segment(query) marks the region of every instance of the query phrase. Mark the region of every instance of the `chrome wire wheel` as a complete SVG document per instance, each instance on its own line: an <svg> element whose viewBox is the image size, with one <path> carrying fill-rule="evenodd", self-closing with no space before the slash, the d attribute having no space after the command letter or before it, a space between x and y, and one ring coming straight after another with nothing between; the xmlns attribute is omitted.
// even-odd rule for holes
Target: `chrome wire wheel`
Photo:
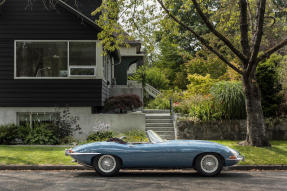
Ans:
<svg viewBox="0 0 287 191"><path fill-rule="evenodd" d="M204 173L211 174L217 171L219 167L219 162L217 157L213 155L205 155L201 158L200 165L201 169Z"/></svg>
<svg viewBox="0 0 287 191"><path fill-rule="evenodd" d="M110 155L104 155L100 157L98 161L98 168L104 173L109 173L113 172L116 168L117 167L117 163L115 157L114 157Z"/></svg>

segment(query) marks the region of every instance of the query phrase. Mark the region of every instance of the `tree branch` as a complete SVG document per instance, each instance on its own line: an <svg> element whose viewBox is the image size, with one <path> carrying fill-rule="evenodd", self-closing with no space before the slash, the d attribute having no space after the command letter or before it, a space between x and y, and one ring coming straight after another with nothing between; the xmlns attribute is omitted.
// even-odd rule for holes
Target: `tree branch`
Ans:
<svg viewBox="0 0 287 191"><path fill-rule="evenodd" d="M252 35L254 35L255 34L254 23L253 24L254 17L252 13L252 11L250 5L249 0L246 0L248 10L249 20L249 21L251 28Z"/></svg>
<svg viewBox="0 0 287 191"><path fill-rule="evenodd" d="M287 45L287 39L284 40L278 44L268 50L262 55L259 57L258 56L257 62L259 62L267 58L268 58L274 53L280 49Z"/></svg>
<svg viewBox="0 0 287 191"><path fill-rule="evenodd" d="M196 0L192 0L195 7L198 13L206 25L212 33L222 41L223 41L228 48L241 60L244 62L248 59L238 50L234 47L234 46L228 39L215 29L214 25L212 24L202 11L199 4L198 4Z"/></svg>
<svg viewBox="0 0 287 191"><path fill-rule="evenodd" d="M257 66L258 62L255 62L259 52L260 47L263 34L264 17L266 4L266 0L257 0L257 4L256 19L256 32L253 38L253 45L251 55L248 66L246 75L249 75L251 71L255 71L252 68Z"/></svg>
<svg viewBox="0 0 287 191"><path fill-rule="evenodd" d="M162 1L163 0L157 0L157 1L161 6L170 18L171 18L177 23L183 27L187 30L191 32L208 50L212 52L216 55L226 64L237 72L237 73L242 74L244 73L238 68L234 65L230 63L227 59L212 47L209 44L209 42L196 33L193 29L185 24L174 16L165 6Z"/></svg>
<svg viewBox="0 0 287 191"><path fill-rule="evenodd" d="M247 4L246 0L241 0L239 1L240 11L240 22L241 40L241 44L244 55L248 58L250 57L250 50L248 34L249 28L248 22L247 9ZM247 65L244 66L247 67Z"/></svg>

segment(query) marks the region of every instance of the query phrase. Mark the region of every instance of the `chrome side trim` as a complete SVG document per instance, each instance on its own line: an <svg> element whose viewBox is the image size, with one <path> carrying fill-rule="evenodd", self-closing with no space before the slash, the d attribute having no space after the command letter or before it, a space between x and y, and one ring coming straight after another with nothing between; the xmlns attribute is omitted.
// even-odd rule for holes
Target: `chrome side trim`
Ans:
<svg viewBox="0 0 287 191"><path fill-rule="evenodd" d="M65 154L66 156L70 156L85 155L98 155L102 153L86 153L72 152L68 152L72 149L67 149L65 150Z"/></svg>
<svg viewBox="0 0 287 191"><path fill-rule="evenodd" d="M69 155L98 155L102 153L100 153L69 153Z"/></svg>

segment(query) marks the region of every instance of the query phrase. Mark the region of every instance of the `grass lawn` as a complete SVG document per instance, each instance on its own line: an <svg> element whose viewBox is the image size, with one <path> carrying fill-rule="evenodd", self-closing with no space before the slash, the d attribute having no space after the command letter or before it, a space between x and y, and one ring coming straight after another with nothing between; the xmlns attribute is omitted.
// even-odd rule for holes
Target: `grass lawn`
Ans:
<svg viewBox="0 0 287 191"><path fill-rule="evenodd" d="M47 165L51 164L58 165L76 165L76 163L73 163L71 158L64 155L65 148L61 147L37 146L0 146L0 165ZM247 161L239 163L242 165L259 165L278 164L282 164L287 165L287 141L272 141L272 147L268 148L262 148L248 147L250 146L245 147L237 145L237 141L213 141L219 143L220 143L235 149L245 156L246 160Z"/></svg>
<svg viewBox="0 0 287 191"><path fill-rule="evenodd" d="M72 158L70 157L66 157L64 154L64 150L67 148L61 147L37 146L0 146L0 165L47 165L51 164L58 165L76 165L76 163L72 162Z"/></svg>
<svg viewBox="0 0 287 191"><path fill-rule="evenodd" d="M236 143L239 141L213 141L227 146L228 146L240 152L242 154L241 155L245 156L245 160L244 162L240 162L241 165L269 165L274 164L283 165L287 165L287 141L271 141L272 147L266 147L262 148L247 146L240 146Z"/></svg>

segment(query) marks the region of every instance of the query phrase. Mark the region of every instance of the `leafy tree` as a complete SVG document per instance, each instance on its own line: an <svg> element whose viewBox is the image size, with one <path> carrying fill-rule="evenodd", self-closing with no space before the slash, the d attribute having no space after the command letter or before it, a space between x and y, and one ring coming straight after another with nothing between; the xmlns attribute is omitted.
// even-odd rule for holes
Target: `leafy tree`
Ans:
<svg viewBox="0 0 287 191"><path fill-rule="evenodd" d="M132 20L124 19L128 23L136 23L137 28L139 26L135 20L139 17L139 23L150 30L152 29L151 25L160 19L164 13L169 16L170 20L174 22L174 25L180 26L181 28L200 44L199 48L204 48L214 54L224 63L242 76L246 102L247 124L247 134L246 141L241 144L257 146L269 146L270 144L266 136L264 118L261 103L261 95L255 73L258 64L271 56L275 52L287 45L287 37L282 35L281 39L276 39L279 43L266 47L262 47L261 44L264 40L263 32L269 26L265 23L269 23L266 17L274 11L281 11L277 9L270 11L265 0L247 1L249 0L232 0L232 2L226 0L218 2L232 5L236 10L230 19L238 25L223 26L220 22L215 22L211 21L210 13L220 13L221 9L208 6L204 6L206 1L204 0L199 3L197 0L183 1L178 12L174 12L177 1L171 0L167 1L159 0L154 1L134 0L120 0L116 1L112 0L106 0L103 4L97 11L102 11L102 15L98 23L102 27L104 32L99 34L106 44L105 39L114 39L116 45L124 42L123 38L111 38L112 35L102 35L107 31L119 30L119 24L115 20L118 16L118 12L127 13L126 15L132 15ZM178 13L183 14L192 9L196 10L197 14L201 19L202 24L209 30L210 34L206 35L202 35L196 31L196 27L191 23L185 23ZM235 56L236 57L238 65L233 64L233 60L229 59ZM225 36L225 30L233 36ZM128 4L133 11L128 12L124 10L129 9ZM112 43L107 43L109 50ZM259 56L260 50L265 51ZM133 13L137 13L136 17ZM222 22L230 24L229 22ZM160 5L161 9L157 6ZM273 36L276 36L276 32ZM213 40L215 37L216 41Z"/></svg>
<svg viewBox="0 0 287 191"><path fill-rule="evenodd" d="M282 60L282 56L281 55L273 54L269 59L264 62L260 63L259 64L257 68L256 75L257 81L258 81L262 96L262 104L264 116L268 117L279 116L280 114L280 106L283 100L282 88L277 71L277 67L281 61Z"/></svg>
<svg viewBox="0 0 287 191"><path fill-rule="evenodd" d="M179 52L179 48L177 44L173 44L167 40L159 42L160 56L159 54L158 59L152 64L164 72L159 72L162 74L166 75L166 78L169 79L169 86L173 88L178 87L182 89L186 89L186 82L187 82L186 78L187 76L184 65L185 61L185 56L181 53ZM167 88L162 88L165 89Z"/></svg>
<svg viewBox="0 0 287 191"><path fill-rule="evenodd" d="M161 69L157 67L148 67L144 65L145 66L140 67L134 75L129 77L130 80L133 80L138 81L143 83L143 86L145 86L145 84L148 84L152 86L157 89L162 90L168 89L169 85L169 81L170 82Z"/></svg>
<svg viewBox="0 0 287 191"><path fill-rule="evenodd" d="M188 84L187 89L187 93L192 94L200 94L205 95L209 93L210 89L214 83L218 82L218 79L212 79L208 73L206 76L202 76L198 74L192 74L188 75L188 79L190 83Z"/></svg>

